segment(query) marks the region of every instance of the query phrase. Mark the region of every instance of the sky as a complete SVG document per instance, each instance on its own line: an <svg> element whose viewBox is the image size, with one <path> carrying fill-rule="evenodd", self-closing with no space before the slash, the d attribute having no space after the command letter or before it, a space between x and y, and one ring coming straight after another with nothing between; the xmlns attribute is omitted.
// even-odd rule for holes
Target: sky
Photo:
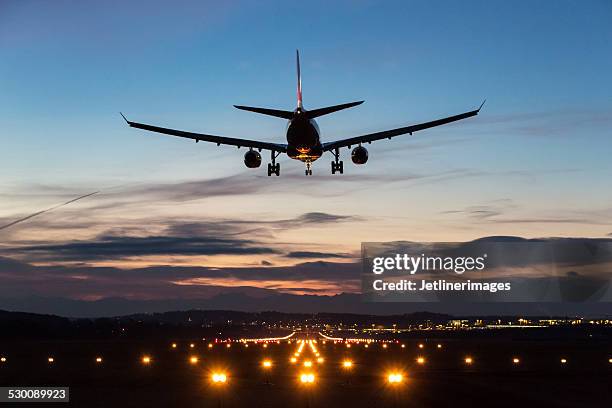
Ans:
<svg viewBox="0 0 612 408"><path fill-rule="evenodd" d="M606 1L564 1L518 2L484 1L314 2L310 4L278 2L138 2L0 1L0 150L0 226L93 192L98 193L0 230L0 275L12 294L58 296L85 299L120 297L144 299L172 296L202 296L209 288L241 286L299 294L332 294L358 291L359 282L343 273L320 273L321 264L341 272L358 261L362 241L464 241L492 235L531 237L605 237L612 233L611 149L612 109L612 5ZM295 106L295 48L301 52L304 105L307 109L364 99L363 105L319 119L323 142L407 125L472 110L488 99L479 117L370 145L370 162L360 167L350 164L350 151L344 148L345 175L330 175L331 155L314 162L313 177L305 178L302 163L281 158L281 177L267 178L264 167L246 170L242 161L245 150L190 141L128 128L119 115L119 110L132 120L180 129L284 143L285 121L233 109L233 103L292 110ZM131 271L165 270L161 286L125 283ZM202 268L187 277L170 267ZM25 280L17 264L36 272Z"/></svg>

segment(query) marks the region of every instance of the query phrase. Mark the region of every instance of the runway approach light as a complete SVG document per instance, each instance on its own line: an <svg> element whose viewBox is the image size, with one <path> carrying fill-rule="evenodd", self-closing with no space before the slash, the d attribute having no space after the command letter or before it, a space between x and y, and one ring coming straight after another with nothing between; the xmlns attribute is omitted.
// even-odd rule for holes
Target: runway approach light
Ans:
<svg viewBox="0 0 612 408"><path fill-rule="evenodd" d="M310 367L312 366L312 362L308 360L304 362L304 366L306 367Z"/></svg>
<svg viewBox="0 0 612 408"><path fill-rule="evenodd" d="M315 378L314 374L310 373L306 374L302 374L300 375L300 379L301 383L307 384L311 384L314 383Z"/></svg>
<svg viewBox="0 0 612 408"><path fill-rule="evenodd" d="M520 363L520 359L516 357L515 358L514 357L512 361L513 363L514 364L518 364Z"/></svg>
<svg viewBox="0 0 612 408"><path fill-rule="evenodd" d="M344 369L351 369L353 365L352 361L350 360L344 360L342 365Z"/></svg>
<svg viewBox="0 0 612 408"><path fill-rule="evenodd" d="M324 358L322 357L318 357L317 359L317 363L321 364L322 363L324 362Z"/></svg>
<svg viewBox="0 0 612 408"><path fill-rule="evenodd" d="M294 364L297 362L297 358L293 357L290 359L290 361L293 365Z"/></svg>
<svg viewBox="0 0 612 408"><path fill-rule="evenodd" d="M151 362L151 358L149 356L146 356L142 357L142 363L146 365L150 364Z"/></svg>
<svg viewBox="0 0 612 408"><path fill-rule="evenodd" d="M95 361L99 364L102 363L102 357L96 357Z"/></svg>
<svg viewBox="0 0 612 408"><path fill-rule="evenodd" d="M425 363L425 358L423 357L418 357L417 360L416 360L419 365L424 365Z"/></svg>
<svg viewBox="0 0 612 408"><path fill-rule="evenodd" d="M265 360L262 362L262 366L267 369L271 368L272 366L272 362L269 360Z"/></svg>
<svg viewBox="0 0 612 408"><path fill-rule="evenodd" d="M190 364L194 365L198 363L199 360L197 356L191 356L189 360Z"/></svg>
<svg viewBox="0 0 612 408"><path fill-rule="evenodd" d="M213 383L219 384L224 383L226 383L227 379L227 375L224 373L213 373L212 377L211 378Z"/></svg>
<svg viewBox="0 0 612 408"><path fill-rule="evenodd" d="M387 379L389 384L397 384L402 382L403 380L403 375L400 373L389 373Z"/></svg>
<svg viewBox="0 0 612 408"><path fill-rule="evenodd" d="M466 357L464 361L465 361L466 364L471 365L473 363L473 359L470 357Z"/></svg>

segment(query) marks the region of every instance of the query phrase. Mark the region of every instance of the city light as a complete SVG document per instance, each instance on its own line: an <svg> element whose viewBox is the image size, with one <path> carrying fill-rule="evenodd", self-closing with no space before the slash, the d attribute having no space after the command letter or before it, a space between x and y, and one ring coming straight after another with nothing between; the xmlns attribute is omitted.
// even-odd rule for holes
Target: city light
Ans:
<svg viewBox="0 0 612 408"><path fill-rule="evenodd" d="M265 368L271 368L272 366L272 362L269 360L265 360L262 362L262 366Z"/></svg>
<svg viewBox="0 0 612 408"><path fill-rule="evenodd" d="M393 384L397 384L402 382L403 380L403 375L400 373L389 373L387 377L388 383Z"/></svg>
<svg viewBox="0 0 612 408"><path fill-rule="evenodd" d="M416 360L419 365L421 365L425 364L425 358L423 357L418 357L417 360Z"/></svg>
<svg viewBox="0 0 612 408"><path fill-rule="evenodd" d="M351 369L353 365L353 364L351 360L344 360L343 363L343 368L347 369Z"/></svg>
<svg viewBox="0 0 612 408"><path fill-rule="evenodd" d="M300 379L301 383L307 384L311 384L314 383L315 378L314 374L310 373L306 374L306 373L300 375Z"/></svg>
<svg viewBox="0 0 612 408"><path fill-rule="evenodd" d="M473 363L473 359L470 357L466 357L464 360L465 363L469 365Z"/></svg>
<svg viewBox="0 0 612 408"><path fill-rule="evenodd" d="M213 383L219 384L222 383L226 383L227 379L227 375L224 373L220 373L214 372L216 373L213 373L211 378Z"/></svg>
<svg viewBox="0 0 612 408"><path fill-rule="evenodd" d="M147 356L143 356L145 357L142 357L142 363L146 365L150 364L151 362L151 357Z"/></svg>
<svg viewBox="0 0 612 408"><path fill-rule="evenodd" d="M194 365L197 364L199 360L197 356L191 356L189 360L190 364Z"/></svg>

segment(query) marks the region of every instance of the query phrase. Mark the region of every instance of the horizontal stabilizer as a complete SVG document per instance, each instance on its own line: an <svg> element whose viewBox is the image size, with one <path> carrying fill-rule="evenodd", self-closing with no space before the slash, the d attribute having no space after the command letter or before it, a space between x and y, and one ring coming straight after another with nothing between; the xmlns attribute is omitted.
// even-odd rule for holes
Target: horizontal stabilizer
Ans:
<svg viewBox="0 0 612 408"><path fill-rule="evenodd" d="M310 119L325 115L341 110L353 107L361 104L365 101L359 101L337 105L316 109L307 111L306 113Z"/></svg>
<svg viewBox="0 0 612 408"><path fill-rule="evenodd" d="M290 120L294 117L294 111L288 111L272 109L245 106L235 105L233 106L238 109L257 113L266 115L273 116Z"/></svg>

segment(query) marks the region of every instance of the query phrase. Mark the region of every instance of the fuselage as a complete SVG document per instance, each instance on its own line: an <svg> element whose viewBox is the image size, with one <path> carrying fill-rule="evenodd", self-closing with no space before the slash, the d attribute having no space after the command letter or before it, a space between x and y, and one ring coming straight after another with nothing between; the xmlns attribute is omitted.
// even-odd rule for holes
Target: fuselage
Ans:
<svg viewBox="0 0 612 408"><path fill-rule="evenodd" d="M315 120L310 118L303 114L303 110L298 108L295 112L295 117L288 122L286 133L287 143L287 154L290 158L306 162L312 162L318 159L323 153L322 145L320 139L320 130Z"/></svg>

